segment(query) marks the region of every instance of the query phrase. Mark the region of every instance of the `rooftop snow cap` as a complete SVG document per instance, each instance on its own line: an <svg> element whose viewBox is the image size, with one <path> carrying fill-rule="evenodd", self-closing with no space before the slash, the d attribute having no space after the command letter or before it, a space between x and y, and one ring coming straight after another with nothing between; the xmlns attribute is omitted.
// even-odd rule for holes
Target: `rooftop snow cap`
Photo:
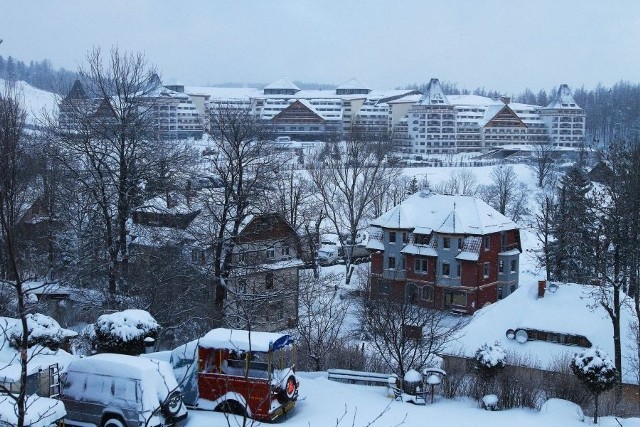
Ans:
<svg viewBox="0 0 640 427"><path fill-rule="evenodd" d="M348 81L344 83L336 88L336 95L345 94L366 94L370 93L372 89L358 80L355 76Z"/></svg>
<svg viewBox="0 0 640 427"><path fill-rule="evenodd" d="M421 99L419 100L418 105L449 105L449 101L443 91L441 84L437 78L432 78L425 91Z"/></svg>
<svg viewBox="0 0 640 427"><path fill-rule="evenodd" d="M264 88L265 91L270 90L292 90L297 92L301 89L290 81L282 77L274 82L267 85Z"/></svg>
<svg viewBox="0 0 640 427"><path fill-rule="evenodd" d="M550 103L546 108L549 109L581 109L576 103L573 97L570 89L567 84L561 84Z"/></svg>

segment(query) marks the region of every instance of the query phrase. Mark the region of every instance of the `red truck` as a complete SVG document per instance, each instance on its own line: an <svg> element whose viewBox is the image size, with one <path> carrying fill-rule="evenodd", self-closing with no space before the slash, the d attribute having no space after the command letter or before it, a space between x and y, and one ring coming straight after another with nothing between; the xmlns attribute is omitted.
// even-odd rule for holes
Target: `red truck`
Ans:
<svg viewBox="0 0 640 427"><path fill-rule="evenodd" d="M286 334L247 331L218 328L211 331L198 341L197 408L216 410L244 415L259 421L273 421L294 408L298 395L299 382L296 377L294 366L294 343L292 337Z"/></svg>

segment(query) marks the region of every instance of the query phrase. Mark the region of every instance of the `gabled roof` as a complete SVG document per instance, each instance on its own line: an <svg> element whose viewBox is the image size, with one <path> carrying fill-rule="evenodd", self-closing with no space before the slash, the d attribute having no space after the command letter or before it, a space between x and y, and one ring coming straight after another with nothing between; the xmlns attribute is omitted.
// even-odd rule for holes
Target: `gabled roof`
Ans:
<svg viewBox="0 0 640 427"><path fill-rule="evenodd" d="M80 80L75 80L75 81L71 89L67 95L65 99L69 100L70 99L83 99L81 100L87 99L87 96L83 86Z"/></svg>
<svg viewBox="0 0 640 427"><path fill-rule="evenodd" d="M576 103L569 88L567 84L561 84L549 105L544 109L581 109Z"/></svg>
<svg viewBox="0 0 640 427"><path fill-rule="evenodd" d="M281 78L276 81L269 84L262 89L291 89L299 91L300 89L299 87L290 81L284 78Z"/></svg>
<svg viewBox="0 0 640 427"><path fill-rule="evenodd" d="M285 108L272 118L271 120L275 122L280 121L286 121L290 118L297 122L304 121L319 122L323 122L327 119L322 115L306 100L298 99ZM301 113L306 116L302 118Z"/></svg>
<svg viewBox="0 0 640 427"><path fill-rule="evenodd" d="M503 105L492 105L486 108L484 117L480 124L481 126L486 127L498 126L499 127L526 127L526 125L520 117L507 105L501 104Z"/></svg>
<svg viewBox="0 0 640 427"><path fill-rule="evenodd" d="M418 105L450 105L448 100L446 96L438 79L436 78L432 78L429 83L426 90L421 98L418 102Z"/></svg>
<svg viewBox="0 0 640 427"><path fill-rule="evenodd" d="M338 90L355 89L359 89L371 91L372 89L366 85L362 83L355 77L353 77L348 81L344 83L336 88Z"/></svg>
<svg viewBox="0 0 640 427"><path fill-rule="evenodd" d="M404 201L373 221L370 225L385 228L414 230L417 226L432 229L435 233L483 235L519 228L516 224L481 200L473 196L451 195L444 195L425 192L419 192L410 196Z"/></svg>
<svg viewBox="0 0 640 427"><path fill-rule="evenodd" d="M239 231L236 240L238 244L242 244L256 242L272 241L285 240L290 238L297 240L298 236L294 228L278 213L266 213L264 214L258 214L250 216Z"/></svg>

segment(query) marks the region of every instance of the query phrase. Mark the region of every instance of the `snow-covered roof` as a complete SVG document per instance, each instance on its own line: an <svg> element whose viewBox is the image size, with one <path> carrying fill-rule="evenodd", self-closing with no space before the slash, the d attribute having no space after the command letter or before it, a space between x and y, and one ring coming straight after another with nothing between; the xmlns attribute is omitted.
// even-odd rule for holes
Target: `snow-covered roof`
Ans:
<svg viewBox="0 0 640 427"><path fill-rule="evenodd" d="M271 83L264 87L264 89L293 89L299 91L300 89L299 87L290 81L284 78L281 78L276 81Z"/></svg>
<svg viewBox="0 0 640 427"><path fill-rule="evenodd" d="M264 332L251 332L243 330L235 330L222 328L218 328L212 330L199 340L199 346L203 348L226 349L238 351L252 351L265 352L277 350L293 343L293 338L287 334Z"/></svg>
<svg viewBox="0 0 640 427"><path fill-rule="evenodd" d="M51 398L41 397L35 394L27 396L25 405L26 411L24 419L24 425L32 427L48 427L52 425L56 425L56 422L67 415L63 401ZM13 399L5 395L0 395L0 425L5 425L14 426L18 425L18 419L17 415L18 411L16 403Z"/></svg>
<svg viewBox="0 0 640 427"><path fill-rule="evenodd" d="M429 83L422 97L418 102L419 105L450 105L446 95L445 95L440 83L437 78L432 78Z"/></svg>
<svg viewBox="0 0 640 427"><path fill-rule="evenodd" d="M595 346L602 347L612 359L614 354L611 321L602 307L597 304L593 309L588 305L592 301L588 294L590 286L574 284L560 284L556 292L547 291L542 298L538 298L538 283L531 282L523 285L508 297L484 308L475 313L469 324L460 331L460 336L451 343L445 354L473 357L477 349L484 344L498 342L510 353L514 353L533 365L538 364L543 368L553 369L553 365L565 357L572 357L581 347L537 340L520 343L515 339L508 339L505 332L510 329L516 330L520 328L563 334L584 336ZM623 360L634 352L629 337L623 333L622 338ZM627 307L622 312L622 330L626 330L633 318L632 310ZM628 381L637 382L637 371L634 375L629 364L623 364L623 377Z"/></svg>
<svg viewBox="0 0 640 427"><path fill-rule="evenodd" d="M516 224L481 200L473 196L451 195L444 195L425 192L418 192L373 221L370 225L393 229L405 229L412 230L416 227L429 227L438 233L482 235L519 228Z"/></svg>
<svg viewBox="0 0 640 427"><path fill-rule="evenodd" d="M8 334L12 328L20 328L20 321L14 318L0 317L0 382L15 382L20 380L21 370L19 352L8 344ZM41 370L47 369L53 364L58 363L63 371L68 363L76 357L63 350L54 351L40 346L34 346L29 348L28 352L29 362L27 366L27 375L34 374Z"/></svg>
<svg viewBox="0 0 640 427"><path fill-rule="evenodd" d="M103 353L88 357L80 358L72 361L66 370L70 372L95 373L111 376L126 376L130 378L139 379L143 378L151 372L158 371L162 373L170 372L171 368L167 363L140 357L120 354ZM173 375L168 376L169 380Z"/></svg>
<svg viewBox="0 0 640 427"><path fill-rule="evenodd" d="M552 100L546 109L574 109L579 110L581 109L576 103L573 97L570 89L567 84L562 84L558 89Z"/></svg>
<svg viewBox="0 0 640 427"><path fill-rule="evenodd" d="M422 256L429 256L438 257L437 250L430 246L419 245L411 244L407 244L401 251L401 253L406 254L410 254Z"/></svg>
<svg viewBox="0 0 640 427"><path fill-rule="evenodd" d="M362 83L355 77L354 77L342 84L336 88L337 90L342 89L365 89L370 91L372 89L366 85Z"/></svg>

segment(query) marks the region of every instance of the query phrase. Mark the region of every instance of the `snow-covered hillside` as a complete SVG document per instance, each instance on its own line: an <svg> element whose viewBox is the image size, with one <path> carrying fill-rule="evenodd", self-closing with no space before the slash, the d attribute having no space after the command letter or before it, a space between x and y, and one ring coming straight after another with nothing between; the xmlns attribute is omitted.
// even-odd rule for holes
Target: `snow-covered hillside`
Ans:
<svg viewBox="0 0 640 427"><path fill-rule="evenodd" d="M57 109L58 95L42 90L36 88L23 81L18 81L16 84L16 88L24 103L24 107L27 113L27 123L30 125L37 125L44 111L50 113ZM0 79L0 88L4 88L7 83L4 79Z"/></svg>

